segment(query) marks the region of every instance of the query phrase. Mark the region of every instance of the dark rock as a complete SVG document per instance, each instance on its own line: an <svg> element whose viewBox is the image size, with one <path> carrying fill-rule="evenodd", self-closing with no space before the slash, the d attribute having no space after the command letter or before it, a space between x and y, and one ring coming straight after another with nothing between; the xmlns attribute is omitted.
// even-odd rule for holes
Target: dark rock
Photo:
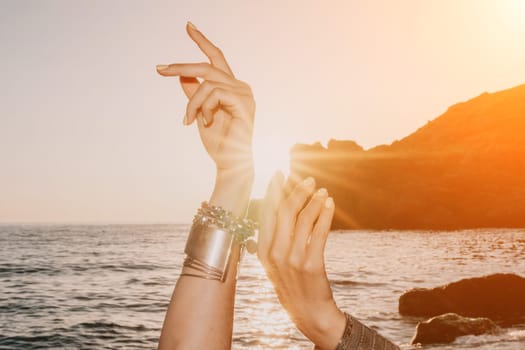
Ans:
<svg viewBox="0 0 525 350"><path fill-rule="evenodd" d="M415 335L412 340L412 344L419 344L449 343L454 341L458 336L489 334L495 334L499 331L499 327L491 320L487 318L471 318L463 317L453 313L446 314L434 317L424 322L420 322L417 326Z"/></svg>
<svg viewBox="0 0 525 350"><path fill-rule="evenodd" d="M410 316L431 317L448 313L454 313L470 317L488 317L504 327L525 322L525 278L512 274L494 274L487 276L461 280L447 285L430 289L414 289L406 292L399 298L399 314Z"/></svg>

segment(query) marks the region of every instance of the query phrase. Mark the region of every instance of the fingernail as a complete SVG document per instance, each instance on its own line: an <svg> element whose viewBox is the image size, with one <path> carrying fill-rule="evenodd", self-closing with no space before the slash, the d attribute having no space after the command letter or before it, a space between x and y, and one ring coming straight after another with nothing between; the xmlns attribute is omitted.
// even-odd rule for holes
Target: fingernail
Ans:
<svg viewBox="0 0 525 350"><path fill-rule="evenodd" d="M327 195L328 192L327 191L325 188L321 188L317 191L316 195L320 196L324 196Z"/></svg>
<svg viewBox="0 0 525 350"><path fill-rule="evenodd" d="M183 120L183 125L188 125L188 119L187 114L185 114Z"/></svg>
<svg viewBox="0 0 525 350"><path fill-rule="evenodd" d="M207 127L208 125L207 120L204 118L205 117L201 115L199 118L204 127Z"/></svg>
<svg viewBox="0 0 525 350"><path fill-rule="evenodd" d="M159 72L160 71L164 70L170 67L167 65L160 64L156 66L156 68Z"/></svg>
<svg viewBox="0 0 525 350"><path fill-rule="evenodd" d="M187 23L190 28L194 30L198 30L197 28L192 22L188 21Z"/></svg>
<svg viewBox="0 0 525 350"><path fill-rule="evenodd" d="M303 182L303 185L308 188L313 187L315 183L314 179L311 177L306 178Z"/></svg>
<svg viewBox="0 0 525 350"><path fill-rule="evenodd" d="M324 206L326 207L324 208L330 209L334 207L334 203L333 198L329 197L325 200Z"/></svg>

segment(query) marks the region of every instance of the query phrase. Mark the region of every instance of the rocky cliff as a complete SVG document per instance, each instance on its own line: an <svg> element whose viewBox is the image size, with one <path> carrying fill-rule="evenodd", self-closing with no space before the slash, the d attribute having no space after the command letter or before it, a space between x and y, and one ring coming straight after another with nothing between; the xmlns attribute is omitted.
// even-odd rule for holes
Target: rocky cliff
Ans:
<svg viewBox="0 0 525 350"><path fill-rule="evenodd" d="M469 101L452 106L445 113L408 136L389 145L384 145L365 150L353 141L330 140L326 148L318 144L293 146L291 153L291 173L302 177L310 175L315 177L319 186L326 187L333 196L337 206L334 228L409 229L456 229L490 227L525 227L525 84L514 88L494 93L485 93Z"/></svg>

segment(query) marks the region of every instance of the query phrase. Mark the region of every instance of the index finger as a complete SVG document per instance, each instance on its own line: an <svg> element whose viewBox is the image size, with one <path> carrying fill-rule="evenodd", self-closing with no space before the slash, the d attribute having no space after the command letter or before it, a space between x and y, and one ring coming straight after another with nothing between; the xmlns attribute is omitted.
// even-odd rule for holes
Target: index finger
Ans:
<svg viewBox="0 0 525 350"><path fill-rule="evenodd" d="M235 77L227 62L221 50L216 46L199 31L191 22L187 22L187 31L190 37L198 46L201 50L209 59L212 65L222 70L226 73L232 77Z"/></svg>
<svg viewBox="0 0 525 350"><path fill-rule="evenodd" d="M235 79L233 78L223 71L206 62L201 63L181 63L165 65L157 65L156 69L159 74L165 76L176 76L190 78L199 78L226 83L232 85L236 85Z"/></svg>

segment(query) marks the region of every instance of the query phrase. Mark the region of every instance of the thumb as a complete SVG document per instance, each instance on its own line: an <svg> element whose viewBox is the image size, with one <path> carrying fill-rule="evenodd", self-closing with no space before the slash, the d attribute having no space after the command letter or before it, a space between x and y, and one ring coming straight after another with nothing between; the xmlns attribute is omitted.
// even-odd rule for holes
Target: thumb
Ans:
<svg viewBox="0 0 525 350"><path fill-rule="evenodd" d="M267 192L262 204L263 206L260 221L259 234L257 246L258 250L257 252L260 259L265 259L268 255L272 244L276 219L276 213L281 200L284 180L284 176L281 172L277 172L272 178L268 186Z"/></svg>

